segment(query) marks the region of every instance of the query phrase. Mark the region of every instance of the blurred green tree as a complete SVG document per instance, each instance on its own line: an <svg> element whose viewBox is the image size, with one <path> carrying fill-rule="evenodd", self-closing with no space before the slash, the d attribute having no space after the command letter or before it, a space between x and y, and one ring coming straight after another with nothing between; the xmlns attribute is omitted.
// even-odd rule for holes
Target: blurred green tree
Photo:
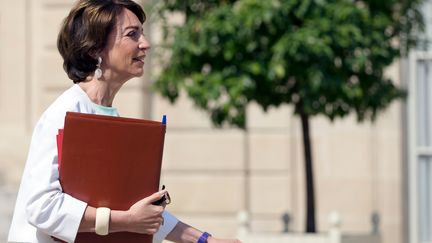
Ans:
<svg viewBox="0 0 432 243"><path fill-rule="evenodd" d="M321 114L333 121L337 117L344 117L352 112L356 114L358 121L372 120L393 101L404 96L404 91L397 87L384 74L384 70L418 42L418 31L423 29L423 20L419 8L421 0L209 0L161 0L158 11L163 20L169 13L180 12L185 18L184 24L170 28L165 25L165 42L170 52L155 86L160 93L174 102L179 95L180 90L184 90L197 106L209 112L212 122L219 127L225 123L245 129L247 104L254 101L265 110L284 104L291 104L294 108L294 114L300 117L302 126L305 164L307 197L306 232L316 232L314 189L309 122L311 117Z"/></svg>

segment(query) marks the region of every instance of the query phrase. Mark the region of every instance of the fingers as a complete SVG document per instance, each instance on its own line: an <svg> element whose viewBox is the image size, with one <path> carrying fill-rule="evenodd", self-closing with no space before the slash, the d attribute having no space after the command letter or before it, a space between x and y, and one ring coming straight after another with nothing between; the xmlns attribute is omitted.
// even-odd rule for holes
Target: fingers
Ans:
<svg viewBox="0 0 432 243"><path fill-rule="evenodd" d="M156 222L151 223L148 228L146 233L149 234L153 234L157 233L157 232L161 226L162 224L163 226L163 217L159 217L156 221Z"/></svg>
<svg viewBox="0 0 432 243"><path fill-rule="evenodd" d="M162 190L157 192L156 192L149 196L144 199L148 205L149 204L150 204L157 201L163 197L167 192L166 190Z"/></svg>
<svg viewBox="0 0 432 243"><path fill-rule="evenodd" d="M159 228L159 227L164 224L163 223L164 220L162 216L159 216L155 217L150 220L144 223L150 227L155 227Z"/></svg>
<svg viewBox="0 0 432 243"><path fill-rule="evenodd" d="M162 215L164 211L164 206L159 206L151 204L160 199L167 193L165 189L155 193L137 202L129 209L132 221L133 228L131 232L141 233L148 234L153 234L157 232L163 223L163 217Z"/></svg>

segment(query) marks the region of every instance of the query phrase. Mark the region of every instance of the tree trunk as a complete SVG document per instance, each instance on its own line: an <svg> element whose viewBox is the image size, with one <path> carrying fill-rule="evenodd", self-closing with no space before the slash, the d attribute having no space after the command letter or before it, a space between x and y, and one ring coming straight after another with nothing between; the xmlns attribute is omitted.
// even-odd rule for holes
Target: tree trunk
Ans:
<svg viewBox="0 0 432 243"><path fill-rule="evenodd" d="M306 200L307 204L306 219L306 233L316 233L315 214L315 197L314 188L313 169L312 158L309 123L309 116L303 111L303 107L300 107L299 112L301 119L303 135L303 141L305 164L306 186Z"/></svg>

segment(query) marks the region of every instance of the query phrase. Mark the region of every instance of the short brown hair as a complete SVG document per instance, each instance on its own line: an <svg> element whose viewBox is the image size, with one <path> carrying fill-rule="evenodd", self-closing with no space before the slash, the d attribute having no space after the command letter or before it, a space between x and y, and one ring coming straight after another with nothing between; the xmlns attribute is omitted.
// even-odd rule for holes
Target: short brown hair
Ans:
<svg viewBox="0 0 432 243"><path fill-rule="evenodd" d="M64 61L63 67L69 77L74 83L78 83L86 79L91 73L95 71L98 61L95 55L99 52L103 50L107 43L108 36L113 29L116 23L116 17L122 13L123 9L127 9L134 13L142 24L145 22L146 18L145 14L141 6L131 0L79 0L71 10L69 14L64 20L59 33L57 43L57 47Z"/></svg>

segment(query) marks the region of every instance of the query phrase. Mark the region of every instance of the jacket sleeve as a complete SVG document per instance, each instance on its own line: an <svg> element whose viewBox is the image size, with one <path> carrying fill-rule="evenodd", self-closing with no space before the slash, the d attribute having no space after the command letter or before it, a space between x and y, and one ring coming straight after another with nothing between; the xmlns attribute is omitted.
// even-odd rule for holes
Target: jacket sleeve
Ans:
<svg viewBox="0 0 432 243"><path fill-rule="evenodd" d="M158 231L153 237L153 243L159 243L163 241L166 237L175 227L179 221L177 218L168 212L166 211L164 211L163 216L164 220L164 224L160 227Z"/></svg>
<svg viewBox="0 0 432 243"><path fill-rule="evenodd" d="M32 138L27 163L31 170L30 170L25 179L29 181L33 188L29 192L29 198L26 204L26 213L28 222L39 230L47 234L68 242L73 242L77 234L79 226L87 204L62 192L62 189L59 181L59 177L57 157L56 135L59 128L63 127L63 120L59 121L51 120L43 116L36 126Z"/></svg>

